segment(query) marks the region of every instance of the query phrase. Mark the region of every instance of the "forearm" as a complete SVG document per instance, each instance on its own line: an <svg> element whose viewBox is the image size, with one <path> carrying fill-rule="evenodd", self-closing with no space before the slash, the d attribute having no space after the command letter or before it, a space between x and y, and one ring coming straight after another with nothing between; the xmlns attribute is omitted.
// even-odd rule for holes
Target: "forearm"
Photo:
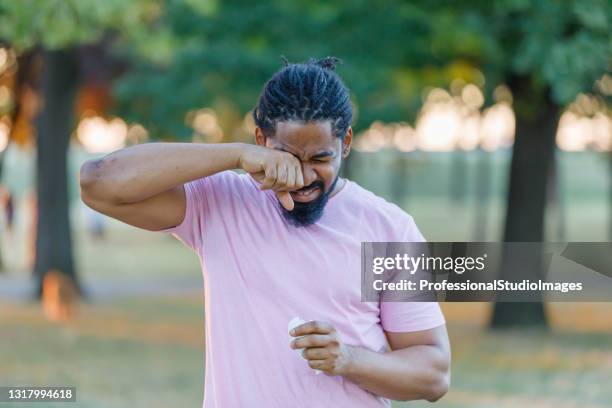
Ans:
<svg viewBox="0 0 612 408"><path fill-rule="evenodd" d="M447 392L449 381L449 363L443 352L435 346L429 345L418 345L402 349L381 353L377 353L360 347L350 347L351 359L343 376L361 387L377 395L396 400L410 400L425 399L434 402Z"/></svg>
<svg viewBox="0 0 612 408"><path fill-rule="evenodd" d="M192 180L239 167L240 156L243 145L239 144L150 143L126 148L110 154L100 159L86 162L81 169L81 185L86 194L95 197L103 197L119 203L132 203L144 200Z"/></svg>

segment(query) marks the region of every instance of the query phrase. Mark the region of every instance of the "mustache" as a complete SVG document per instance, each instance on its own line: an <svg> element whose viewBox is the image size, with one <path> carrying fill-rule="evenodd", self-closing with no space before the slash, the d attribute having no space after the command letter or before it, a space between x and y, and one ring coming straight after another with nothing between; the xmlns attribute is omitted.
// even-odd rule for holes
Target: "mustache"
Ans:
<svg viewBox="0 0 612 408"><path fill-rule="evenodd" d="M294 190L297 192L306 191L314 188L318 188L322 190L324 190L324 184L322 181L318 180L315 181L309 185L303 187L298 190Z"/></svg>

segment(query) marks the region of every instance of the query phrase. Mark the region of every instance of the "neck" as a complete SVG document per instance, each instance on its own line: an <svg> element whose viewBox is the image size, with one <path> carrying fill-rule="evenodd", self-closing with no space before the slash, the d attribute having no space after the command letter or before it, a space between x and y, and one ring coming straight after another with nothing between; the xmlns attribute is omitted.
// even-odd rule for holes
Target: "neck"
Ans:
<svg viewBox="0 0 612 408"><path fill-rule="evenodd" d="M334 196L341 191L344 187L346 183L346 180L342 178L338 177L334 183L334 185L332 191L329 196L330 198Z"/></svg>

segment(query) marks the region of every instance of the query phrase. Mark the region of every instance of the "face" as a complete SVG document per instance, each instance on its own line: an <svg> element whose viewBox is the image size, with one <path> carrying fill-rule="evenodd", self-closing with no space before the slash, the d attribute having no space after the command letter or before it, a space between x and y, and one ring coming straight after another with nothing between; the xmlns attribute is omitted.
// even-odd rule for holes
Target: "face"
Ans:
<svg viewBox="0 0 612 408"><path fill-rule="evenodd" d="M333 134L330 121L303 122L290 121L277 123L276 132L273 137L265 137L260 128L256 129L256 144L291 153L301 161L304 180L304 188L290 193L296 205L292 211L288 211L281 207L286 218L295 225L309 225L317 221L321 216L328 199L337 183L342 160L349 155L353 129L349 128L343 140Z"/></svg>

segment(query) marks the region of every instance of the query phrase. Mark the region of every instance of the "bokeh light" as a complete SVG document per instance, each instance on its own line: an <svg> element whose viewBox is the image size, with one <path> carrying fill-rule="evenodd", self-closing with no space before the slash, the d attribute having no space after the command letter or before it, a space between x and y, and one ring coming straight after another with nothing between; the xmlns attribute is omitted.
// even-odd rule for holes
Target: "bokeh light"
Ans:
<svg viewBox="0 0 612 408"><path fill-rule="evenodd" d="M108 121L101 117L96 116L92 117L86 117L81 120L76 131L78 139L86 150L91 153L107 153L121 148L125 146L128 129L127 124L120 118L114 118Z"/></svg>
<svg viewBox="0 0 612 408"><path fill-rule="evenodd" d="M219 123L216 112L209 108L202 108L188 113L186 117L186 121L194 130L193 141L198 142L217 143L222 141L224 134L222 128Z"/></svg>
<svg viewBox="0 0 612 408"><path fill-rule="evenodd" d="M556 135L557 146L562 150L570 152L577 152L592 149L598 151L612 151L612 120L602 112L598 112L592 117L583 116L575 112L568 110L561 115Z"/></svg>
<svg viewBox="0 0 612 408"><path fill-rule="evenodd" d="M504 103L498 103L484 111L480 131L481 147L487 151L493 151L502 148L508 147L512 145L514 140L516 121L514 112L510 106Z"/></svg>
<svg viewBox="0 0 612 408"><path fill-rule="evenodd" d="M0 121L0 152L3 152L6 148L8 144L9 138L10 129L8 125L2 121Z"/></svg>
<svg viewBox="0 0 612 408"><path fill-rule="evenodd" d="M127 144L133 145L143 143L149 141L149 133L145 127L138 123L136 123L129 126L127 133L126 140Z"/></svg>
<svg viewBox="0 0 612 408"><path fill-rule="evenodd" d="M393 138L393 144L399 151L406 152L410 152L416 150L416 131L410 126L406 124L400 124L395 131Z"/></svg>
<svg viewBox="0 0 612 408"><path fill-rule="evenodd" d="M462 123L462 118L456 107L452 103L440 102L428 102L419 116L416 123L417 145L420 150L441 152L454 150Z"/></svg>
<svg viewBox="0 0 612 408"><path fill-rule="evenodd" d="M450 152L458 149L468 151L481 147L487 151L493 151L513 145L516 125L514 112L511 106L512 94L504 84L496 87L494 97L497 103L481 112L485 100L483 92L477 85L458 79L451 82L451 93L441 88L429 88L423 95L424 104L416 119L416 124L414 128L404 122L399 124L375 122L368 129L357 136L356 150L364 152L375 152L381 149L391 147L406 152L417 150L432 152Z"/></svg>

